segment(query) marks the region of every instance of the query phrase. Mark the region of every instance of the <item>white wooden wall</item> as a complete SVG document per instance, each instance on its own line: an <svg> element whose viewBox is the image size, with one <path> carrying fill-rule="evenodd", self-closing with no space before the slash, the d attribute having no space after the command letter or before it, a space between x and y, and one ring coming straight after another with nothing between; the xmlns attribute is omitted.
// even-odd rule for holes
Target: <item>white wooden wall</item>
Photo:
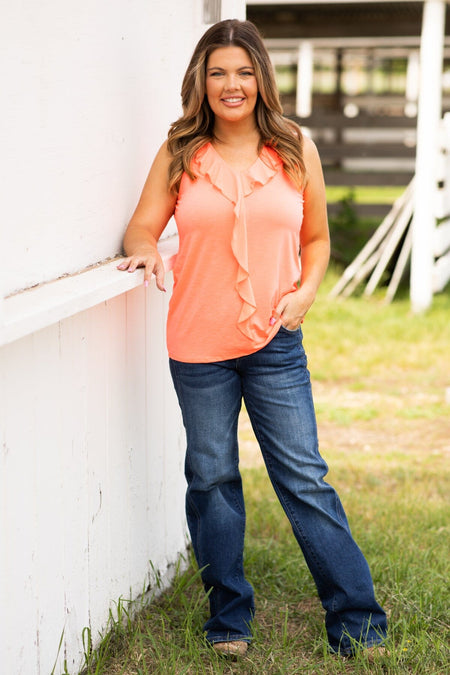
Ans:
<svg viewBox="0 0 450 675"><path fill-rule="evenodd" d="M67 657L70 674L77 673L81 663L83 627L91 627L94 640L107 623L108 611L119 598L137 597L149 582L152 563L164 576L186 547L183 465L184 443L178 411L165 357L164 318L168 299L152 284L147 291L140 287L3 347L0 353L0 408L1 412L0 485L1 667L0 672L10 675L49 675L56 659L60 637L64 628L64 640L59 665Z"/></svg>
<svg viewBox="0 0 450 675"><path fill-rule="evenodd" d="M245 18L245 0L94 0L20 0L0 3L0 100L1 114L0 137L0 165L2 249L8 251L2 262L0 289L5 295L76 271L120 253L124 228L136 203L152 159L166 136L169 124L181 113L181 81L195 44L205 29L206 7L216 8L215 16Z"/></svg>

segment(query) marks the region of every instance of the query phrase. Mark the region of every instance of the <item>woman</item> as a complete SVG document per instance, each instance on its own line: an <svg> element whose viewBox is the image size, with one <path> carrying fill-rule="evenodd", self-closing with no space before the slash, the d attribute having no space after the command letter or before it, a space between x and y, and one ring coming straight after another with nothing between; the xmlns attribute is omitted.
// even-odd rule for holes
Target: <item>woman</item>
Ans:
<svg viewBox="0 0 450 675"><path fill-rule="evenodd" d="M123 241L127 256L118 267L131 272L144 266L146 286L154 272L158 288L164 290L164 269L156 244L168 220L174 213L180 236L180 247L174 269L174 289L168 316L167 339L171 371L187 434L185 473L187 481L186 512L193 546L209 598L211 615L205 626L206 638L220 654L244 655L251 640L251 624L254 613L253 589L245 577L243 566L245 512L238 462L237 423L243 398L272 482L315 581L325 611L329 646L334 653L353 654L356 648L370 649L384 642L387 618L375 599L368 565L353 539L337 493L323 479L328 469L318 450L315 416L300 326L313 301L328 264L329 244L324 185L319 157L312 141L303 137L299 127L283 118L269 56L253 23L227 19L211 27L198 42L182 85L183 116L173 125L154 162Z"/></svg>

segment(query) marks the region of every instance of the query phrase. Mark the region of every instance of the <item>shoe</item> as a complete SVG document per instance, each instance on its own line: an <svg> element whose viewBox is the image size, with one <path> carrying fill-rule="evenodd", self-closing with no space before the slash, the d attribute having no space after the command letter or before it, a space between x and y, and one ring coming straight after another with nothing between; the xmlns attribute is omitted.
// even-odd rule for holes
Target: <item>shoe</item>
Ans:
<svg viewBox="0 0 450 675"><path fill-rule="evenodd" d="M366 658L369 663L375 663L378 659L389 655L387 648L383 644L378 644L368 647L361 647L356 651L349 653L335 652L331 654L343 660L351 660L355 658Z"/></svg>
<svg viewBox="0 0 450 675"><path fill-rule="evenodd" d="M364 652L366 656L369 663L375 663L378 658L382 658L388 654L386 647L382 645L375 645L365 649Z"/></svg>
<svg viewBox="0 0 450 675"><path fill-rule="evenodd" d="M231 657L240 657L245 655L248 649L248 643L244 641L240 640L239 641L217 642L212 645L214 650L220 654Z"/></svg>

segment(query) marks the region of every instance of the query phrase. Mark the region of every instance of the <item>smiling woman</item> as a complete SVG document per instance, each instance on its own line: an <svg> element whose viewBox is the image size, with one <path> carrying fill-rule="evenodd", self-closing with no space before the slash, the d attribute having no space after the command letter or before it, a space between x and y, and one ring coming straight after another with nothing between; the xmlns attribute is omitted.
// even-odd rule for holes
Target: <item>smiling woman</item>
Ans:
<svg viewBox="0 0 450 675"><path fill-rule="evenodd" d="M244 656L252 638L251 625L254 614L253 588L245 576L243 564L245 509L239 465L237 430L239 412L243 399L260 445L268 472L316 583L325 610L328 641L332 652L350 654L359 648L373 648L385 639L386 616L376 601L368 565L352 537L339 497L323 479L328 469L319 453L315 417L300 324L312 305L328 264L329 242L324 184L319 156L312 141L303 138L300 128L283 117L268 53L253 23L230 20L213 25L197 44L182 86L183 116L171 126L168 137L155 160L124 240L128 256L118 268L131 271L144 265L146 281L155 272L159 289L163 290L164 268L155 244L173 212L181 240L174 268L174 287L167 324L167 341L171 372L183 416L187 440L185 475L187 480L186 511L193 547L209 597L210 617L204 627L207 640L217 652L233 656Z"/></svg>

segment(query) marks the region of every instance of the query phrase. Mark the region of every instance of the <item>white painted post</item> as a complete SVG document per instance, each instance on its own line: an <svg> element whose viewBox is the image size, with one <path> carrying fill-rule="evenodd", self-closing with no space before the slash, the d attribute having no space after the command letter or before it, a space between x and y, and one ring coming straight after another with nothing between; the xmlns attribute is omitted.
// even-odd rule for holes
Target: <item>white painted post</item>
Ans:
<svg viewBox="0 0 450 675"><path fill-rule="evenodd" d="M297 85L296 104L296 115L300 117L310 117L312 110L312 98L313 76L313 46L311 41L304 40L300 44L298 51Z"/></svg>
<svg viewBox="0 0 450 675"><path fill-rule="evenodd" d="M419 94L420 66L420 59L418 51L414 50L408 56L406 79L406 92L405 115L409 117L415 117L417 113L417 102Z"/></svg>
<svg viewBox="0 0 450 675"><path fill-rule="evenodd" d="M426 310L432 303L433 235L435 225L435 215L432 208L436 186L435 172L438 147L438 133L441 114L442 90L441 80L442 76L443 47L445 24L445 0L426 0L424 5L420 55L420 84L418 110L416 165L416 185L412 234L411 280L410 293L411 304L414 312L421 312Z"/></svg>

